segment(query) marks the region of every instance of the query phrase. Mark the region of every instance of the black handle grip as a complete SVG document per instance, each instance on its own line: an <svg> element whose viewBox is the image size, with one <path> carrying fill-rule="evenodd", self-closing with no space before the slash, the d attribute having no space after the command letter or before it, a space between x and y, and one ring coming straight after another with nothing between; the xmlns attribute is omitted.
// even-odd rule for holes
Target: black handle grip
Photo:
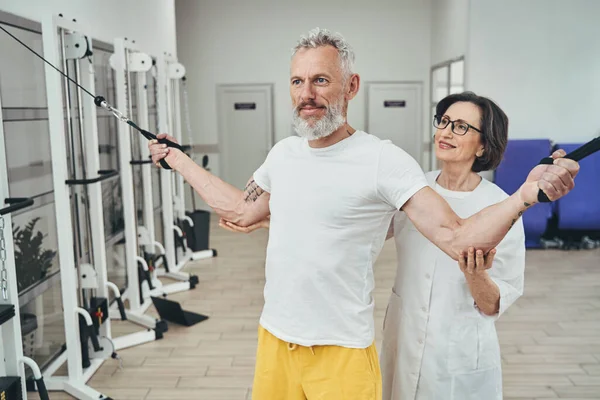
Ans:
<svg viewBox="0 0 600 400"><path fill-rule="evenodd" d="M573 160L578 161L596 152L600 151L600 136L595 138L583 145L578 148L567 154L564 158ZM551 201L541 189L540 189L538 193L538 201L543 203ZM539 165L548 165L553 164L554 160L552 157L545 157L540 161Z"/></svg>
<svg viewBox="0 0 600 400"><path fill-rule="evenodd" d="M163 159L162 159L159 161L162 168L165 169L169 170L172 169L168 163Z"/></svg>
<svg viewBox="0 0 600 400"><path fill-rule="evenodd" d="M127 321L127 316L125 310L124 304L121 297L117 297L119 298L116 298L117 303L121 317L121 320L125 321L126 319Z"/></svg>
<svg viewBox="0 0 600 400"><path fill-rule="evenodd" d="M90 326L88 326L89 331L89 335L93 345L95 351L98 352L102 350L102 349L99 343L98 338L96 334L94 325L93 324Z"/></svg>
<svg viewBox="0 0 600 400"><path fill-rule="evenodd" d="M538 200L540 203L544 203L549 202L551 201L544 192L540 189L538 192ZM554 159L551 157L545 157L540 161L539 165L549 165L553 164Z"/></svg>
<svg viewBox="0 0 600 400"><path fill-rule="evenodd" d="M148 159L150 160L134 160L130 161L130 164L133 165L139 165L152 164L152 160Z"/></svg>
<svg viewBox="0 0 600 400"><path fill-rule="evenodd" d="M157 139L159 143L163 144L167 144L167 147L170 147L175 148L183 152L184 148L180 145L165 138L161 138L163 139ZM161 166L165 169L166 169L170 170L171 168L167 162L163 159L161 159L160 162Z"/></svg>
<svg viewBox="0 0 600 400"><path fill-rule="evenodd" d="M86 179L75 179L64 181L68 185L87 185L103 181L118 175L120 173L116 170L100 170L98 172L99 176L94 178Z"/></svg>
<svg viewBox="0 0 600 400"><path fill-rule="evenodd" d="M158 140L159 143L163 144L167 144L167 147L171 147L183 151L183 147L180 145L165 138L159 139L155 135L150 132L146 130L142 129L133 122L129 120L126 122L135 129L139 131L146 139L151 140ZM160 161L161 166L165 169L171 169L168 163L162 158Z"/></svg>
<svg viewBox="0 0 600 400"><path fill-rule="evenodd" d="M6 204L11 204L13 205L0 209L0 215L4 215L12 212L17 211L30 206L33 205L34 201L32 198L6 198L5 201Z"/></svg>
<svg viewBox="0 0 600 400"><path fill-rule="evenodd" d="M578 161L596 152L600 151L600 136L595 138L566 155L565 157L573 160Z"/></svg>
<svg viewBox="0 0 600 400"><path fill-rule="evenodd" d="M154 290L154 288L152 282L152 278L151 274L149 270L144 270L144 278L147 282L150 290Z"/></svg>
<svg viewBox="0 0 600 400"><path fill-rule="evenodd" d="M40 400L50 400L48 393L43 377L40 377L40 379L35 379L36 384Z"/></svg>

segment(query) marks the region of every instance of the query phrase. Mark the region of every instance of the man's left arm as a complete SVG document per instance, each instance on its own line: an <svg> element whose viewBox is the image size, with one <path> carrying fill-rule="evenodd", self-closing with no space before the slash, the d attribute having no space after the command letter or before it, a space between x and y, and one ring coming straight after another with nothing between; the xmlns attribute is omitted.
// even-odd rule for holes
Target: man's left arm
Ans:
<svg viewBox="0 0 600 400"><path fill-rule="evenodd" d="M420 232L439 248L458 262L460 254L467 252L469 247L480 249L486 254L500 243L513 225L523 214L528 209L537 203L538 190L542 189L550 200L554 201L567 194L574 186L574 179L579 169L578 163L572 160L562 158L566 153L560 149L552 155L555 159L553 165L539 165L532 169L526 181L514 194L503 201L486 208L466 219L460 218L443 198L430 187L423 187L407 200L403 199L392 187L394 183L404 189L408 186L403 182L418 174L413 167L389 168L383 175L385 184L379 185L387 194L387 198L400 199L390 203L399 206ZM390 160L383 161L388 165L401 165ZM394 177L395 172L398 176Z"/></svg>
<svg viewBox="0 0 600 400"><path fill-rule="evenodd" d="M577 162L564 158L565 152L560 150L553 154L554 165L539 165L532 169L526 181L514 194L503 201L486 208L466 219L458 217L443 198L430 188L423 189L417 193L404 205L403 209L419 231L446 253L455 260L470 247L482 250L486 254L490 250L498 245L518 219L531 207L538 203L537 197L539 188L543 190L550 200L554 201L566 195L574 186L574 179L578 172L579 166Z"/></svg>

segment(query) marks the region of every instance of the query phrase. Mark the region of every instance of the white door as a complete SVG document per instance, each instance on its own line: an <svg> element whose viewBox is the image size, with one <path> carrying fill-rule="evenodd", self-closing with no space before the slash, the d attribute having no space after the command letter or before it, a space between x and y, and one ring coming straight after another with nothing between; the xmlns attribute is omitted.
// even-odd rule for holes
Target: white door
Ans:
<svg viewBox="0 0 600 400"><path fill-rule="evenodd" d="M388 139L411 155L420 165L422 160L423 131L422 126L423 115L422 110L422 85L418 83L367 83L367 114L366 129L368 133L383 139Z"/></svg>
<svg viewBox="0 0 600 400"><path fill-rule="evenodd" d="M272 85L218 85L219 136L221 155L220 159L221 177L227 182L238 188L243 189L249 179L255 171L264 161L268 152L273 145L273 128Z"/></svg>

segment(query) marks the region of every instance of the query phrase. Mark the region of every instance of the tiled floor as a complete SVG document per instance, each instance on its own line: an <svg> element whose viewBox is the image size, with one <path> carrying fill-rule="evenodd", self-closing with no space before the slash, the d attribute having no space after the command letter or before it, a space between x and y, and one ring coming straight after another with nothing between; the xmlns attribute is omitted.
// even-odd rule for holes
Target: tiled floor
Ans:
<svg viewBox="0 0 600 400"><path fill-rule="evenodd" d="M209 315L209 320L188 328L170 325L164 339L120 352L125 367L119 371L117 361L108 360L91 380L90 385L115 399L152 399L239 400L250 399L258 317L261 311L266 231L256 232L250 235L235 234L219 229L213 221L211 245L219 251L218 258L196 262L187 269L198 275L201 282L195 290L174 295L172 299L181 301L185 309ZM600 399L600 250L570 252L556 251L529 251L527 257L526 284L525 294L497 323L503 353L505 399L520 400L565 398L572 399ZM388 241L376 265L376 327L381 327L389 289L395 272L395 251L393 243ZM135 326L118 322L113 325L116 332L138 330ZM61 393L51 393L51 399L71 399ZM378 346L382 337L378 331Z"/></svg>

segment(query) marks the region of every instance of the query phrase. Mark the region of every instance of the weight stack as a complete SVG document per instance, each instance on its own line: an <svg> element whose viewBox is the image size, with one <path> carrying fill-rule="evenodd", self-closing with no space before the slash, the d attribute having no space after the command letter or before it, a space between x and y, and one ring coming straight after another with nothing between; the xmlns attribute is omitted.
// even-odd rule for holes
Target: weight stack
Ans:
<svg viewBox="0 0 600 400"><path fill-rule="evenodd" d="M100 325L104 323L109 317L108 299L99 297L92 297L90 301L90 308L88 311L92 319L93 324L97 335L99 334ZM102 314L100 318L95 314L99 312Z"/></svg>
<svg viewBox="0 0 600 400"><path fill-rule="evenodd" d="M23 400L22 395L21 385L21 381L19 377L0 377L0 399L5 400Z"/></svg>
<svg viewBox="0 0 600 400"><path fill-rule="evenodd" d="M190 249L195 252L209 249L210 219L210 212L202 210L196 210L192 212L186 212L187 216L192 219L194 226L192 227L187 223L185 223L185 231L187 240L187 244Z"/></svg>

